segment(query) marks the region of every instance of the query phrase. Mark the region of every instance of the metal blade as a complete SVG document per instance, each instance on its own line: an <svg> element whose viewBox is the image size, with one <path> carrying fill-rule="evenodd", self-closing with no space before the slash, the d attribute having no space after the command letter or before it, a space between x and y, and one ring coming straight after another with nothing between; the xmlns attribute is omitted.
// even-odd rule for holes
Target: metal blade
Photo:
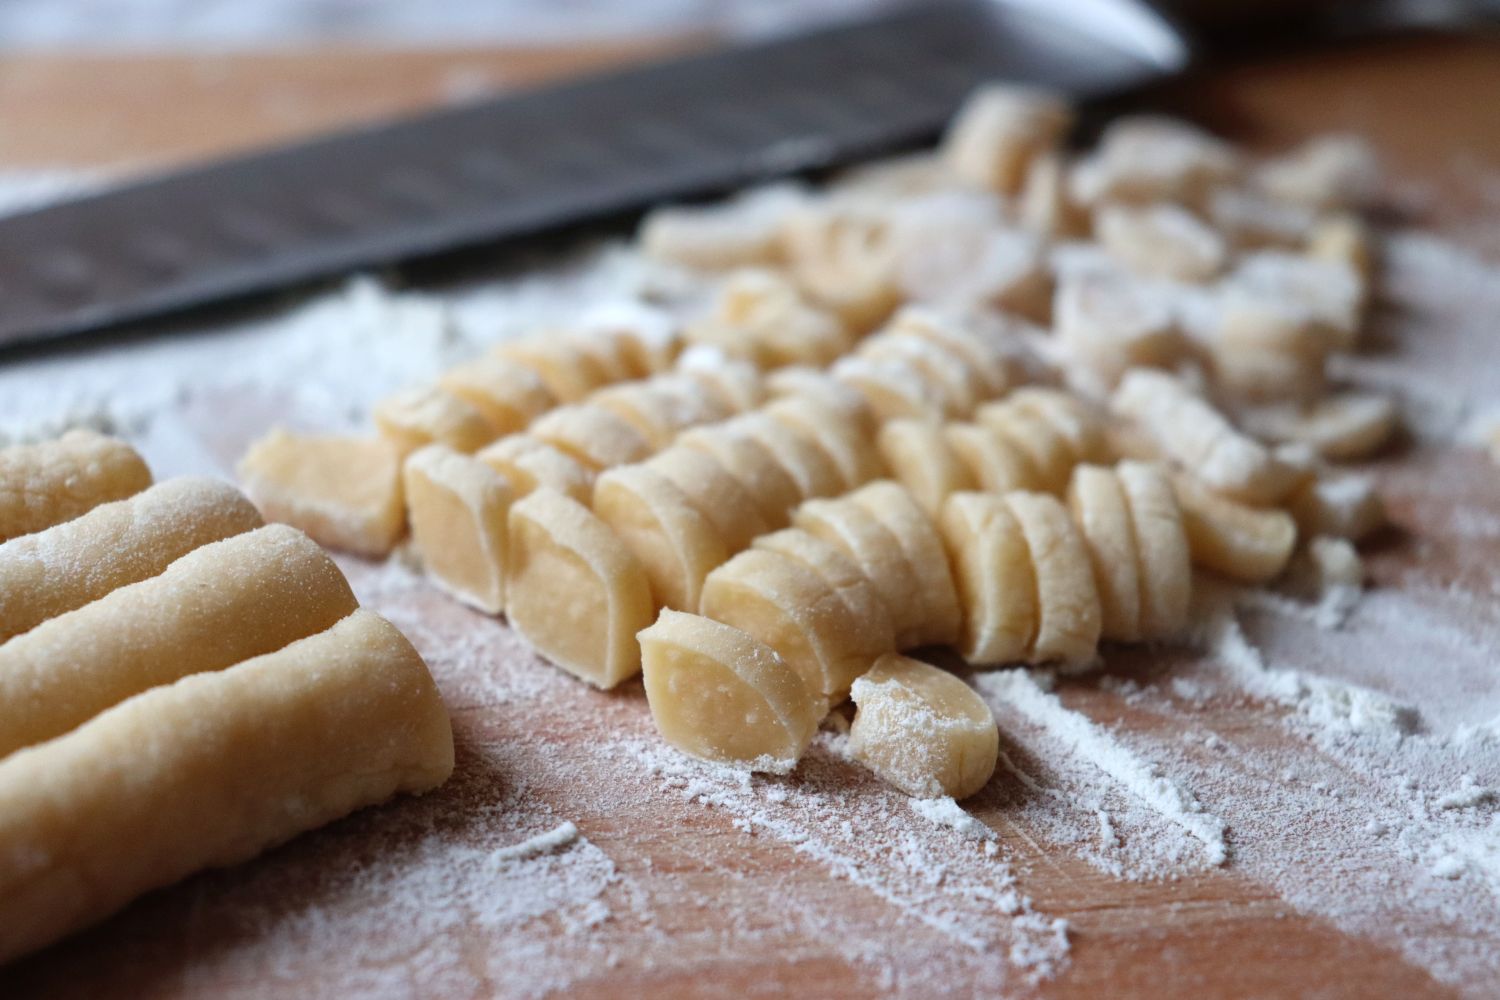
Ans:
<svg viewBox="0 0 1500 1000"><path fill-rule="evenodd" d="M626 212L658 202L717 192L768 177L844 163L933 138L972 86L994 77L1033 81L1088 98L1137 85L1182 68L1186 51L1168 27L1138 6L1106 0L930 3L867 21L596 77L189 170L0 220L0 346L102 328L329 276L352 269L413 260Z"/></svg>

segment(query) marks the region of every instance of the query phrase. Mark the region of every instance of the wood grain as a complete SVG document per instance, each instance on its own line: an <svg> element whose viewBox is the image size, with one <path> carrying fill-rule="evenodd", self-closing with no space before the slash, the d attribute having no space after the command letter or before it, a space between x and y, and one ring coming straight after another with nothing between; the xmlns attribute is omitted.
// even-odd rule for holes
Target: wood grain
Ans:
<svg viewBox="0 0 1500 1000"><path fill-rule="evenodd" d="M653 46L571 50L179 56L27 55L0 62L0 160L5 165L138 169L189 160L430 105L481 84L511 86L641 56ZM1013 816L1027 789L1002 774L972 803L1017 860L1022 887L1044 912L1067 918L1073 928L1071 966L1036 992L1048 997L1449 996L1453 992L1388 949L1342 934L1325 921L1291 911L1272 892L1226 870L1160 883L1130 883L1105 876L1076 857L1045 846ZM272 905L289 914L321 905L324 872L366 859L379 831L382 850L406 850L442 808L504 790L518 775L492 772L477 747L508 744L525 756L545 737L566 748L579 721L646 730L639 686L609 696L577 687L567 702L524 720L489 704L455 705L461 778L436 796L353 817L234 870L208 873L151 896L91 931L0 972L0 995L10 997L326 995L327 982L262 979L213 962L259 931L237 920L240 904ZM835 996L881 992L880 985L831 950L784 962L773 910L778 894L828 893L855 923L890 927L888 905L808 864L782 845L739 835L728 818L706 809L620 810L611 799L576 795L585 775L557 774L525 791L578 823L590 839L651 892L669 938L724 919L725 908L704 900L734 900L771 929L746 939L742 953L705 965L636 961L662 942L612 924L601 931L627 956L619 967L593 970L569 992L580 997L741 995L750 992ZM1500 160L1500 52L1494 41L1418 39L1231 69L1143 97L1144 104L1183 112L1258 148L1275 148L1331 127L1371 134L1405 183L1439 191L1418 207L1457 226L1474 205L1487 205L1483 180ZM1391 545L1372 564L1381 581L1435 580L1500 558L1500 542L1480 544L1444 534L1442 499L1423 489L1429 471L1396 458L1389 463L1398 520L1425 545ZM1070 707L1150 733L1172 722L1124 705L1107 692L1081 683L1065 691ZM1264 729L1264 706L1211 706L1203 724L1225 733ZM416 599L429 620L460 623L470 614L433 593ZM1168 669L1157 656L1129 653L1110 668L1146 672ZM949 996L950 985L937 980L910 987L911 995ZM505 994L507 982L489 979L475 993ZM930 943L914 928L910 947Z"/></svg>

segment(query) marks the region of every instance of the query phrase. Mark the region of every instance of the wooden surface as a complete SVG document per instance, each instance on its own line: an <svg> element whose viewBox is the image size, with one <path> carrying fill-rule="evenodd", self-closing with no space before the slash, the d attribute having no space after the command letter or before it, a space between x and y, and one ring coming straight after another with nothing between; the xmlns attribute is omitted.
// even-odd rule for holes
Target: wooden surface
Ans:
<svg viewBox="0 0 1500 1000"><path fill-rule="evenodd" d="M180 57L30 56L0 61L0 166L132 169L171 163L429 104L484 82L512 84L638 55L638 51L596 49L583 52L304 53L273 56ZM1176 881L1133 883L1107 877L1066 852L1049 848L1009 815L1026 790L1002 774L972 805L1014 854L1022 887L1041 911L1068 919L1072 929L1071 965L1037 992L1051 997L1446 996L1452 992L1389 949L1341 933L1325 920L1293 912L1266 887L1249 882L1230 867ZM1253 145L1277 146L1315 131L1344 127L1371 135L1396 167L1406 209L1462 229L1470 206L1490 204L1480 167L1500 164L1500 45L1420 39L1233 70L1152 95L1156 106L1182 111ZM728 819L709 810L663 804L659 812L623 810L611 795L577 795L569 774L549 784L528 784L526 791L570 818L624 870L658 888L658 928L670 932L648 944L606 924L626 953L617 970L601 969L573 986L576 996L720 995L797 990L812 996L878 991L866 972L830 956L778 961L788 943L773 929L704 967L637 960L631 949L674 948L671 938L729 918L709 901L721 894L748 906L773 907L780 893L827 893L857 925L889 926L886 903L828 874L776 842L739 836ZM255 933L214 901L249 893L259 904L289 893L288 911L319 906L319 873L359 855L362 833L384 821L376 811L300 840L235 872L211 873L150 897L99 927L0 973L0 995L10 997L300 995L299 982L237 978L221 961L207 977L194 974L195 962L222 956ZM473 747L510 741L530 754L540 732L566 743L577 726L642 726L640 689L605 696L577 686L563 703L540 705L523 719L503 704L454 704L462 770L452 795L477 804L513 776L487 772ZM1371 563L1378 580L1445 580L1500 553L1444 534L1444 502L1422 486L1458 458L1389 461L1395 520L1429 545L1385 547ZM1079 689L1069 705L1150 732L1169 723L1123 706L1106 691ZM410 612L445 627L464 628L469 615L432 593L413 597ZM1255 727L1258 708L1230 704L1211 710L1213 728L1231 733ZM424 806L402 806L400 848L421 838ZM508 992L507 980L477 974L477 983L453 995ZM1149 655L1111 660L1111 669L1163 670ZM910 994L942 995L948 990L941 980L907 984ZM417 981L403 995L434 995ZM774 925L774 912L750 914Z"/></svg>

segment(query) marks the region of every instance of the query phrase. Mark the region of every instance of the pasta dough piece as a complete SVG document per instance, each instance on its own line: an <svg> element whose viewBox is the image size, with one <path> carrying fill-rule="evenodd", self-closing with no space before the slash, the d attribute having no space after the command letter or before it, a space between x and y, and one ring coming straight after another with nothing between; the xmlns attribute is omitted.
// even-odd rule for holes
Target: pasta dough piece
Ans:
<svg viewBox="0 0 1500 1000"><path fill-rule="evenodd" d="M1040 237L1051 240L1082 237L1088 234L1091 224L1086 212L1074 200L1067 182L1067 164L1061 155L1050 153L1034 158L1028 168L1017 203L1017 217L1023 226Z"/></svg>
<svg viewBox="0 0 1500 1000"><path fill-rule="evenodd" d="M1048 421L1029 410L1007 402L984 406L976 415L976 422L1012 446L1017 455L1022 456L1027 481L1035 488L1060 494L1065 487L1074 462L1072 449L1067 439L1051 427Z"/></svg>
<svg viewBox="0 0 1500 1000"><path fill-rule="evenodd" d="M897 649L918 645L928 626L923 605L912 599L910 587L915 574L894 534L862 506L844 498L836 500L814 500L803 504L793 515L794 526L841 548L861 569L879 596L891 619Z"/></svg>
<svg viewBox="0 0 1500 1000"><path fill-rule="evenodd" d="M1094 582L1088 548L1060 501L1049 494L1017 490L1004 496L1010 511L1022 528L1036 580L1038 614L1036 635L1028 652L1032 662L1055 662L1068 671L1089 667L1095 661L1102 625L1100 599Z"/></svg>
<svg viewBox="0 0 1500 1000"><path fill-rule="evenodd" d="M290 524L329 547L380 558L390 553L405 531L400 448L384 437L357 437L295 434L275 427L249 449L235 470L245 490L267 520Z"/></svg>
<svg viewBox="0 0 1500 1000"><path fill-rule="evenodd" d="M402 457L430 443L443 443L463 453L473 452L496 437L496 431L480 410L452 393L434 386L407 389L386 398L375 407L374 418L381 435L397 447Z"/></svg>
<svg viewBox="0 0 1500 1000"><path fill-rule="evenodd" d="M1032 160L1056 147L1072 123L1072 111L1064 98L1047 90L1011 84L990 84L974 90L956 114L941 144L942 157L953 173L969 183L1010 195L1018 193Z"/></svg>
<svg viewBox="0 0 1500 1000"><path fill-rule="evenodd" d="M140 894L209 867L237 864L297 835L400 793L422 793L444 782L453 770L453 743L447 711L420 656L395 628L372 612L354 611L328 629L220 672L197 674L130 699L55 740L11 755L0 767L0 962L35 949L117 911Z"/></svg>
<svg viewBox="0 0 1500 1000"><path fill-rule="evenodd" d="M806 566L824 580L844 603L858 627L858 658L867 663L878 656L895 650L895 633L890 614L872 583L860 567L838 546L800 529L790 528L756 538L753 547L794 559Z"/></svg>
<svg viewBox="0 0 1500 1000"><path fill-rule="evenodd" d="M0 542L35 532L80 516L99 505L131 496L151 485L151 473L139 455L125 443L83 428L69 431L56 440L30 445L15 445L0 449Z"/></svg>
<svg viewBox="0 0 1500 1000"><path fill-rule="evenodd" d="M1186 354L1187 346L1166 298L1150 294L1141 283L1117 274L1105 273L1066 278L1059 284L1053 309L1057 341L1068 359L1086 367L1104 389L1112 388L1130 367L1170 367Z"/></svg>
<svg viewBox="0 0 1500 1000"><path fill-rule="evenodd" d="M1002 437L988 427L970 423L949 423L943 429L943 435L949 447L982 490L999 493L1040 486L1030 460L1006 437Z"/></svg>
<svg viewBox="0 0 1500 1000"><path fill-rule="evenodd" d="M801 187L788 184L775 184L748 191L732 199L709 206L667 206L650 211L642 222L638 239L643 251L653 257L698 269L721 270L738 267L776 264L780 261L779 228L787 212L807 199Z"/></svg>
<svg viewBox="0 0 1500 1000"><path fill-rule="evenodd" d="M1202 130L1180 121L1154 115L1120 116L1106 128L1092 157L1079 164L1070 180L1070 194L1086 206L1116 201L1138 204L1165 201L1194 205L1203 203L1211 189L1233 180L1240 166L1232 147Z"/></svg>
<svg viewBox="0 0 1500 1000"><path fill-rule="evenodd" d="M756 367L747 363L724 357L716 352L711 352L706 356L695 351L684 353L679 369L682 374L703 386L733 412L744 413L760 405L766 398L765 382Z"/></svg>
<svg viewBox="0 0 1500 1000"><path fill-rule="evenodd" d="M709 455L696 449L673 447L652 458L644 465L673 482L714 527L723 540L728 552L733 553L745 548L755 536L771 529L761 517L758 505L745 486Z"/></svg>
<svg viewBox="0 0 1500 1000"><path fill-rule="evenodd" d="M1358 136L1331 134L1313 138L1297 149L1262 166L1256 175L1257 184L1275 198L1321 210L1362 205L1372 197L1380 182L1378 161L1368 142Z"/></svg>
<svg viewBox="0 0 1500 1000"><path fill-rule="evenodd" d="M1228 258L1228 249L1222 237L1193 213L1178 205L1160 203L1144 207L1108 205L1101 208L1095 217L1095 236L1107 252L1138 274L1196 283L1207 282L1223 270Z"/></svg>
<svg viewBox="0 0 1500 1000"><path fill-rule="evenodd" d="M1178 503L1165 468L1159 464L1127 461L1114 468L1129 508L1139 563L1138 575L1141 581L1140 638L1144 640L1164 639L1177 635L1187 624L1192 593L1192 578L1189 540L1185 526L1185 515Z"/></svg>
<svg viewBox="0 0 1500 1000"><path fill-rule="evenodd" d="M591 404L607 409L627 422L655 449L666 448L684 429L727 419L735 413L701 382L681 376L662 376L647 381L628 383L602 390L590 397Z"/></svg>
<svg viewBox="0 0 1500 1000"><path fill-rule="evenodd" d="M1173 480L1193 560L1197 564L1236 580L1252 583L1264 583L1278 576L1285 568L1292 555L1297 538L1297 526L1292 516L1282 510L1253 508L1214 494L1188 476L1180 475Z"/></svg>
<svg viewBox="0 0 1500 1000"><path fill-rule="evenodd" d="M875 362L887 361L899 363L922 373L925 382L937 387L946 413L960 414L969 412L988 395L987 388L978 373L970 369L967 362L937 341L897 331L875 334L860 345L859 356Z"/></svg>
<svg viewBox="0 0 1500 1000"><path fill-rule="evenodd" d="M1331 460L1355 460L1371 456L1390 440L1398 425L1398 413L1395 403L1389 397L1371 393L1341 392L1304 406L1286 405L1262 408L1246 418L1249 426L1263 436L1273 440L1299 442L1311 447L1320 455Z"/></svg>
<svg viewBox="0 0 1500 1000"><path fill-rule="evenodd" d="M905 488L888 480L878 480L848 495L848 500L865 508L896 538L912 571L911 586L915 588L910 600L921 607L922 623L916 645L949 644L957 641L962 626L962 614L947 554L934 523Z"/></svg>
<svg viewBox="0 0 1500 1000"><path fill-rule="evenodd" d="M80 517L0 545L0 643L60 614L79 608L125 585L156 576L177 558L204 545L260 527L263 521L253 505L229 484L210 478L183 477L164 481L129 498L98 506Z"/></svg>
<svg viewBox="0 0 1500 1000"><path fill-rule="evenodd" d="M764 413L757 412L743 417L729 425L743 432L764 446L779 463L795 483L802 499L831 496L843 491L841 476L831 457L803 432Z"/></svg>
<svg viewBox="0 0 1500 1000"><path fill-rule="evenodd" d="M0 646L0 755L63 734L130 696L191 674L218 670L327 628L358 606L349 586L327 555L303 533L283 525L272 525L203 546L174 561L161 575L119 588L96 601L52 619Z"/></svg>
<svg viewBox="0 0 1500 1000"><path fill-rule="evenodd" d="M528 434L563 451L594 471L645 460L655 450L648 440L626 421L610 410L590 403L583 403L557 408L531 424Z"/></svg>
<svg viewBox="0 0 1500 1000"><path fill-rule="evenodd" d="M430 445L412 454L404 464L404 489L412 534L429 576L457 599L487 613L498 614L504 609L507 553L507 513L513 497L507 479L484 462L440 445Z"/></svg>
<svg viewBox="0 0 1500 1000"><path fill-rule="evenodd" d="M916 306L903 308L892 320L886 330L925 339L940 345L963 360L972 374L978 377L983 387L982 398L993 398L1004 394L1021 380L1022 374L1013 347L1004 343L1002 338L984 335L968 325L946 319L932 310Z"/></svg>
<svg viewBox="0 0 1500 1000"><path fill-rule="evenodd" d="M1064 440L1069 453L1070 464L1106 461L1111 455L1105 425L1101 416L1091 406L1072 394L1056 389L1037 386L1027 386L1015 390L1005 401L1005 405L1033 414L1045 422L1049 429Z"/></svg>
<svg viewBox="0 0 1500 1000"><path fill-rule="evenodd" d="M1262 444L1236 430L1221 413L1172 376L1148 369L1134 369L1124 377L1110 404L1118 414L1136 421L1164 453L1215 490L1248 503L1275 503L1299 483L1303 475L1277 459Z"/></svg>
<svg viewBox="0 0 1500 1000"><path fill-rule="evenodd" d="M851 387L835 378L825 370L802 366L789 366L772 373L766 380L772 397L799 397L809 399L818 405L839 413L842 418L853 422L864 435L873 435L877 427L875 416L864 397Z"/></svg>
<svg viewBox="0 0 1500 1000"><path fill-rule="evenodd" d="M762 519L768 525L780 525L788 522L791 510L803 499L797 483L766 446L732 422L711 427L696 428L681 435L676 441L679 446L703 451L740 482L757 505Z"/></svg>
<svg viewBox="0 0 1500 1000"><path fill-rule="evenodd" d="M514 498L520 498L539 488L550 488L584 504L590 503L594 482L594 472L572 455L527 433L506 436L481 450L474 456L505 477L509 484Z"/></svg>
<svg viewBox="0 0 1500 1000"><path fill-rule="evenodd" d="M985 667L1024 660L1038 629L1037 585L1025 536L1002 496L964 491L952 495L944 502L939 517L939 526L953 569L963 616L957 648L968 662Z"/></svg>
<svg viewBox="0 0 1500 1000"><path fill-rule="evenodd" d="M578 402L595 390L615 380L605 362L599 355L585 351L579 338L556 333L548 333L503 343L494 349L493 356L513 362L531 370L542 380L548 390L560 403L569 404Z"/></svg>
<svg viewBox="0 0 1500 1000"><path fill-rule="evenodd" d="M1086 542L1101 603L1101 638L1132 643L1141 639L1142 561L1138 551L1131 510L1115 470L1094 465L1081 465L1074 470L1067 497L1070 511Z"/></svg>
<svg viewBox="0 0 1500 1000"><path fill-rule="evenodd" d="M1362 283L1368 284L1375 270L1376 258L1375 240L1367 225L1355 215L1341 214L1320 220L1307 236L1306 250L1307 256L1345 266L1357 274Z"/></svg>
<svg viewBox="0 0 1500 1000"><path fill-rule="evenodd" d="M950 446L942 424L924 420L903 419L888 422L881 428L877 442L886 465L930 514L935 514L950 494L976 488L978 482L971 471Z"/></svg>
<svg viewBox="0 0 1500 1000"><path fill-rule="evenodd" d="M966 798L983 788L994 772L998 760L999 734L993 715L983 699L958 677L924 663L894 653L880 658L852 687L857 711L849 733L849 754L891 785L912 796Z"/></svg>
<svg viewBox="0 0 1500 1000"><path fill-rule="evenodd" d="M841 358L833 367L834 376L857 390L880 421L901 418L943 419L957 415L950 411L947 395L922 372L907 363L890 359L876 360L858 356Z"/></svg>
<svg viewBox="0 0 1500 1000"><path fill-rule="evenodd" d="M821 717L828 705L844 699L853 680L868 668L867 644L859 634L862 625L832 586L818 573L800 561L768 549L753 548L740 553L710 574L704 585L700 614L735 627L766 644L799 673L809 692L815 692L826 700Z"/></svg>
<svg viewBox="0 0 1500 1000"><path fill-rule="evenodd" d="M744 358L763 370L794 364L821 365L832 361L851 346L850 337L837 317L808 303L795 286L779 273L763 270L744 270L733 273L724 284L711 314L687 328L687 337L696 343L711 345L733 357Z"/></svg>
<svg viewBox="0 0 1500 1000"><path fill-rule="evenodd" d="M587 310L578 322L584 333L610 338L627 367L639 377L665 373L674 365L683 349L684 341L680 324L668 310L635 300L605 301Z"/></svg>
<svg viewBox="0 0 1500 1000"><path fill-rule="evenodd" d="M782 227L782 243L790 272L811 301L837 315L846 332L861 336L884 321L899 303L900 293L895 281L896 249L892 240L889 214L879 204L856 199L827 199L790 213Z"/></svg>
<svg viewBox="0 0 1500 1000"><path fill-rule="evenodd" d="M639 633L645 687L654 722L667 742L684 753L712 761L745 765L754 770L787 771L794 765L810 741L821 717L822 697L808 691L800 676L767 646L736 628L695 615L665 609L654 624Z"/></svg>
<svg viewBox="0 0 1500 1000"><path fill-rule="evenodd" d="M655 608L646 571L614 531L579 502L544 487L512 506L509 513L510 549L507 613L511 625L546 658L596 687L608 689L636 674L641 664L635 634L650 624Z"/></svg>
<svg viewBox="0 0 1500 1000"><path fill-rule="evenodd" d="M654 469L641 465L620 467L603 474L594 486L593 510L622 540L646 572L655 606L692 610L699 606L702 583L710 571L727 560L730 554L718 529L669 478Z"/></svg>
<svg viewBox="0 0 1500 1000"><path fill-rule="evenodd" d="M1387 521L1383 503L1371 480L1365 476L1333 474L1324 472L1310 479L1288 498L1287 509L1296 522L1300 534L1307 537L1325 535L1358 541L1384 526Z"/></svg>
<svg viewBox="0 0 1500 1000"><path fill-rule="evenodd" d="M800 397L789 397L775 401L762 409L765 414L789 426L814 441L832 460L839 473L845 489L852 489L885 473L883 463L871 437L863 432L857 423L834 409L823 406L813 400Z"/></svg>
<svg viewBox="0 0 1500 1000"><path fill-rule="evenodd" d="M532 370L512 361L490 355L477 358L448 370L439 380L439 388L459 398L480 412L488 423L495 437L523 430L530 422L556 405L557 401L540 377Z"/></svg>
<svg viewBox="0 0 1500 1000"><path fill-rule="evenodd" d="M1218 381L1237 396L1251 401L1273 399L1312 400L1325 391L1327 358L1337 344L1323 324L1309 310L1284 298L1276 298L1230 286L1222 296L1222 315L1217 337L1212 344L1214 371Z"/></svg>

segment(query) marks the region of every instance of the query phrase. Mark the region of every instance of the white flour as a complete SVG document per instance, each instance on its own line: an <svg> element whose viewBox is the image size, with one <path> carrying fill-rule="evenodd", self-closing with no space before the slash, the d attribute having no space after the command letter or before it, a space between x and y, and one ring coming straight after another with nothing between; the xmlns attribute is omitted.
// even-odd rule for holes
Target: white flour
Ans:
<svg viewBox="0 0 1500 1000"><path fill-rule="evenodd" d="M906 800L842 757L843 735L824 731L794 776L766 778L685 761L657 741L638 685L601 695L535 659L503 624L458 607L396 560L382 566L342 560L362 601L395 621L423 652L454 714L460 747L460 773L439 793L359 815L252 864L202 877L154 903L215 944L182 968L188 988L229 996L265 996L292 988L310 996L541 995L617 975L667 991L682 978L740 969L748 951L838 970L841 989L923 991L939 976L956 991L995 993L1059 973L1070 963L1067 925L1026 891L1025 843L1047 858L1078 859L1112 880L1166 882L1236 878L1273 892L1286 906L1397 950L1408 961L1472 996L1494 995L1500 975L1500 707L1499 471L1471 455L1440 449L1500 395L1500 268L1430 236L1395 233L1376 336L1388 346L1347 366L1347 378L1397 390L1425 447L1373 469L1408 539L1371 554L1372 588L1336 630L1296 596L1203 588L1202 656L1179 650L1105 650L1103 674L1057 681L1029 672L993 672L976 680L1003 727L1001 773L965 810L949 800ZM576 315L578 301L678 300L681 277L604 246L483 286L440 295L390 292L369 278L229 328L69 350L0 367L0 433L30 437L82 418L116 427L140 443L159 474L224 470L273 419L326 428L359 425L374 400L518 330ZM144 944L127 919L113 924L96 966L102 978Z"/></svg>

